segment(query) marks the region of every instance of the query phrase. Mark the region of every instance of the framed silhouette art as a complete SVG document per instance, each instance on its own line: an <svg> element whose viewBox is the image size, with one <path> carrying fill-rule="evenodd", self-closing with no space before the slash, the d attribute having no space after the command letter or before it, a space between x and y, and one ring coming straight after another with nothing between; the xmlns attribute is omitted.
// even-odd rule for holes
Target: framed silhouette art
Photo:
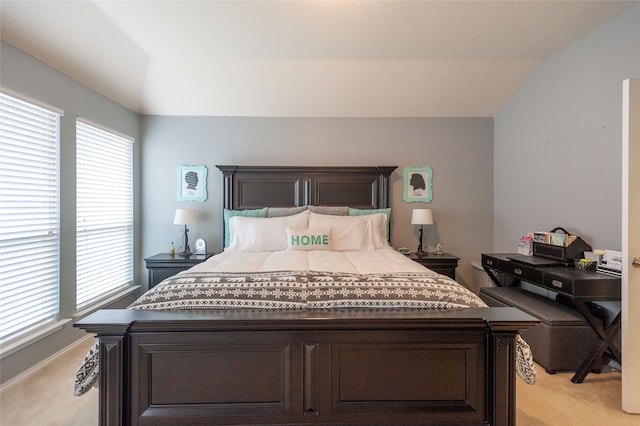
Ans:
<svg viewBox="0 0 640 426"><path fill-rule="evenodd" d="M191 201L204 202L207 198L207 191L206 187L207 179L207 170L206 166L186 166L182 165L177 168L177 199L180 201Z"/></svg>
<svg viewBox="0 0 640 426"><path fill-rule="evenodd" d="M405 167L403 171L404 183L404 187L403 198L405 202L430 202L432 199L432 169L429 167L416 168L410 167Z"/></svg>

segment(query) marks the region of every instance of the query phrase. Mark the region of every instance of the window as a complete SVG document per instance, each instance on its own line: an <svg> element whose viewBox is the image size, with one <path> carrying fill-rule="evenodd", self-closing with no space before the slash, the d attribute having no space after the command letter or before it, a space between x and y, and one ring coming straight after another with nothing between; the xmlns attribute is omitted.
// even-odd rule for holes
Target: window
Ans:
<svg viewBox="0 0 640 426"><path fill-rule="evenodd" d="M21 338L26 333L56 320L59 312L59 133L60 113L0 92L0 298L2 305L0 312L0 345Z"/></svg>
<svg viewBox="0 0 640 426"><path fill-rule="evenodd" d="M76 125L77 150L76 193L76 309L83 309L121 289L132 284L133 280L133 140L103 129L78 118Z"/></svg>

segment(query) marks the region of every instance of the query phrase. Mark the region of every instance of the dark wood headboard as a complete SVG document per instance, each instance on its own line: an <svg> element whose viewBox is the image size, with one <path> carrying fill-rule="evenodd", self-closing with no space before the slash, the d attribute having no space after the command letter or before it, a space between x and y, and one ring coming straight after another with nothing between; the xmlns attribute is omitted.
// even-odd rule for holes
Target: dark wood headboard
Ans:
<svg viewBox="0 0 640 426"><path fill-rule="evenodd" d="M385 208L390 206L390 175L398 166L344 167L297 166L245 166L217 165L224 175L224 209L251 209L265 207L290 207L307 205L330 206L348 206L356 208L369 209Z"/></svg>

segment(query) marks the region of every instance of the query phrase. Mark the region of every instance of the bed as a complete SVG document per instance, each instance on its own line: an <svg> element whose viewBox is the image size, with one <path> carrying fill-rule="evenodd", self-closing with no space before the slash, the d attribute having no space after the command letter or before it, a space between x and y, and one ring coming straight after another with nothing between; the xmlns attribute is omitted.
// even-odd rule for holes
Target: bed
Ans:
<svg viewBox="0 0 640 426"><path fill-rule="evenodd" d="M516 308L490 308L462 286L402 256L389 246L390 179L395 167L279 167L217 166L223 174L225 252L156 286L127 309L101 310L74 324L98 337L95 354L88 354L77 376L86 379L88 370L99 376L100 425L287 424L515 424L515 372L531 383L534 367L518 332L539 322Z"/></svg>

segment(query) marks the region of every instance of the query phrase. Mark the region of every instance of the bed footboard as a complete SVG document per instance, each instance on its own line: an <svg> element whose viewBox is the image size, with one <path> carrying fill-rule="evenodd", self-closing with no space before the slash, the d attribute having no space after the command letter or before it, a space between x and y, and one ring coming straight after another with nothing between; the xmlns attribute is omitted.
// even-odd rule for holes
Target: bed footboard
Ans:
<svg viewBox="0 0 640 426"><path fill-rule="evenodd" d="M282 424L329 423L352 424L396 423L411 424L485 424L506 425L515 423L514 340L518 331L536 324L537 320L513 308L483 308L444 312L321 311L279 312L229 311L210 313L189 313L119 310L102 310L78 322L77 326L100 337L100 424L105 425Z"/></svg>

